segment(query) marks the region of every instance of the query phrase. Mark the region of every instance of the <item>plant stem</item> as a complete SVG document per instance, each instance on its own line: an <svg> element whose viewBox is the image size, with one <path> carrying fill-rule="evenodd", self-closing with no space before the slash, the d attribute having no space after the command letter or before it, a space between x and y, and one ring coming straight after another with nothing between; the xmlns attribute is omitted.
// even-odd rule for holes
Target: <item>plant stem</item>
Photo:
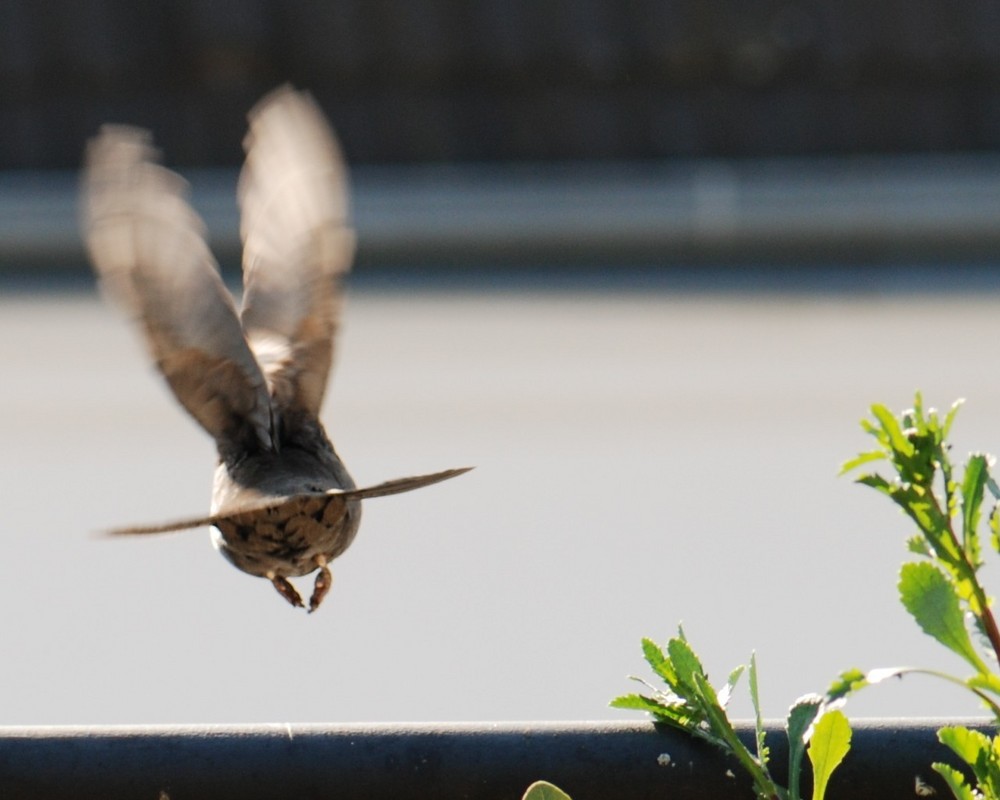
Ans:
<svg viewBox="0 0 1000 800"><path fill-rule="evenodd" d="M1000 630L991 609L987 604L987 599L978 583L976 583L976 589L977 599L981 606L982 610L981 616L986 634L997 658L1000 662Z"/></svg>
<svg viewBox="0 0 1000 800"><path fill-rule="evenodd" d="M982 622L984 630L996 657L1000 662L1000 629L989 605L989 601L977 577L976 569L969 560L965 548L961 546L953 528L951 515L942 512L937 497L932 489L928 493L941 517L947 521L946 531L956 551L959 555L959 564L964 579L969 581L977 604L980 610L978 615Z"/></svg>
<svg viewBox="0 0 1000 800"><path fill-rule="evenodd" d="M775 784L759 761L751 754L728 725L723 726L720 732L728 743L732 752L740 762L744 768L752 777L759 797L766 798L766 800L782 800Z"/></svg>

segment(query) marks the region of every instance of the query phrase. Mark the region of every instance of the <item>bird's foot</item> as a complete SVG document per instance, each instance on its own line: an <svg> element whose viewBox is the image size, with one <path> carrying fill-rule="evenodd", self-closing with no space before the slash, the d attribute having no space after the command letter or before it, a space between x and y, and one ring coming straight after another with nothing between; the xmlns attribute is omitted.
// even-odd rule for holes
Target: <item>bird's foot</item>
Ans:
<svg viewBox="0 0 1000 800"><path fill-rule="evenodd" d="M305 607L301 597L295 588L285 577L272 574L268 576L278 593L290 603L294 607Z"/></svg>
<svg viewBox="0 0 1000 800"><path fill-rule="evenodd" d="M309 606L309 613L314 612L320 605L332 586L332 575L326 564L325 559L318 559L319 568Z"/></svg>

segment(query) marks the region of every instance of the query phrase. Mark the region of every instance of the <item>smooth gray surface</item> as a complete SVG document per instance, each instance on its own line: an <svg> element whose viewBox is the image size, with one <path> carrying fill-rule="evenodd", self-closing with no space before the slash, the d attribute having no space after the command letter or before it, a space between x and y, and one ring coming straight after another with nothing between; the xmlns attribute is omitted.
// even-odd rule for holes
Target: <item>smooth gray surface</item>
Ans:
<svg viewBox="0 0 1000 800"><path fill-rule="evenodd" d="M664 640L682 623L716 680L757 650L765 712L776 718L803 692L822 690L842 668L918 664L963 669L919 632L898 604L894 586L909 527L883 497L835 476L840 462L868 444L856 423L872 400L903 408L919 386L934 406L969 397L955 427L956 451L1000 448L1000 390L995 353L1000 295L973 295L566 292L543 293L352 292L324 420L356 480L366 482L471 463L475 472L418 493L368 502L358 541L334 566L335 586L319 614L292 611L265 582L238 573L211 549L206 530L125 542L93 538L102 527L202 513L208 505L213 455L208 441L161 387L125 322L91 295L0 295L0 476L5 508L0 566L0 720L6 724L601 719L635 718L605 706L610 697L632 689L624 675L645 672L638 644L643 634ZM860 695L848 709L866 715L968 715L979 709L959 691L917 677ZM742 692L733 706L738 717L750 713Z"/></svg>

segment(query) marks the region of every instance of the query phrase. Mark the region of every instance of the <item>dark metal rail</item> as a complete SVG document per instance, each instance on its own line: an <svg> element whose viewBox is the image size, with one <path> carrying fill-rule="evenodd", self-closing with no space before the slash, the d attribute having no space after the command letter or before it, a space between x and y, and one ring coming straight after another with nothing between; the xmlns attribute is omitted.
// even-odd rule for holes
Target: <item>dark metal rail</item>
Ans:
<svg viewBox="0 0 1000 800"><path fill-rule="evenodd" d="M0 728L0 797L21 800L164 800L255 800L259 798L365 800L421 798L515 799L536 779L552 780L578 800L610 798L692 800L753 797L749 783L738 767L711 747L672 730L657 730L651 723L580 723L549 723L196 726L163 726ZM929 765L936 760L957 761L935 738L940 720L855 720L852 751L833 779L828 796L835 800L911 800L917 784L936 789L938 798L949 795ZM783 731L772 724L769 735L775 776L784 776L787 753ZM753 740L749 725L740 725L740 735Z"/></svg>

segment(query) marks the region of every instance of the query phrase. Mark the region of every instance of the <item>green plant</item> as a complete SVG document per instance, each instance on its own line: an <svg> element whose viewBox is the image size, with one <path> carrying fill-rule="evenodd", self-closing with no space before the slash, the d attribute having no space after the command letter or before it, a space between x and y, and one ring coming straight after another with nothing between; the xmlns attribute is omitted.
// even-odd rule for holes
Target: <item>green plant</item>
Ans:
<svg viewBox="0 0 1000 800"><path fill-rule="evenodd" d="M697 655L680 629L677 636L669 640L664 650L648 638L642 642L644 656L651 669L665 683L665 688L659 688L638 677L632 677L650 690L648 694L628 694L611 700L612 707L650 712L655 719L714 745L733 757L752 778L756 796L762 800L800 800L800 779L803 755L807 753L813 769L813 800L823 800L830 776L850 749L851 730L847 719L840 710L827 707L820 695L807 695L794 703L785 722L789 745L789 765L787 786L780 785L770 772L769 755L759 702L756 659L751 655L749 667L739 666L730 673L726 685L719 691L713 687ZM749 690L755 713L755 746L753 752L741 741L727 715L726 706L739 678L748 671Z"/></svg>
<svg viewBox="0 0 1000 800"><path fill-rule="evenodd" d="M894 474L888 477L869 471L856 480L890 497L914 523L918 532L908 540L908 549L922 559L902 565L898 587L903 605L923 631L964 660L974 671L966 679L935 670L904 668L844 672L830 688L825 699L829 703L888 678L921 672L963 686L975 695L1000 724L1000 675L996 672L1000 651L1000 630L992 610L993 600L982 586L978 575L984 563L980 531L985 509L991 547L1000 553L1000 490L989 472L995 460L985 453L970 453L958 475L950 458L947 438L962 401L956 402L942 418L933 408L925 410L919 392L912 407L897 416L881 405L871 406L871 419L862 420L862 428L876 440L876 447L843 464L841 475L878 462L887 462ZM938 733L939 739L967 763L978 785L973 788L959 771L946 764L933 764L959 800L978 798L1000 800L1000 738L959 727L943 727Z"/></svg>
<svg viewBox="0 0 1000 800"><path fill-rule="evenodd" d="M522 796L522 800L570 800L570 796L554 785L546 781L536 781L530 785Z"/></svg>
<svg viewBox="0 0 1000 800"><path fill-rule="evenodd" d="M993 612L993 599L985 590L978 575L984 565L981 529L985 518L991 548L1000 554L1000 488L991 475L994 459L986 453L971 453L957 474L949 454L948 435L962 401L955 403L943 417L933 409L926 409L918 392L913 407L896 416L881 404L871 406L871 419L862 420L862 428L876 440L876 447L843 464L841 475L885 461L894 473L889 477L868 471L855 480L890 497L916 525L917 533L908 540L908 550L921 558L902 565L898 586L902 604L924 632L957 655L972 668L972 675L962 678L937 670L907 667L843 672L823 696L808 695L793 703L785 724L789 750L787 786L781 786L771 773L758 696L756 659L733 670L721 691L714 688L682 629L662 648L649 639L642 640L643 655L655 675L665 684L662 689L634 676L650 692L623 695L610 702L613 707L649 712L658 721L710 743L733 757L752 779L754 790L760 800L799 800L803 755L808 755L813 775L813 800L823 800L831 775L850 750L851 728L840 707L849 695L890 678L920 673L960 685L977 697L1000 724L1000 630ZM937 737L966 764L974 779L973 785L960 770L946 763L932 764L958 800L1000 800L1000 737L958 726L944 726ZM749 690L755 714L755 734L753 751L738 737L725 709L742 673L748 672ZM565 795L535 794L524 800L565 800ZM535 784L537 792L555 790L550 784Z"/></svg>
<svg viewBox="0 0 1000 800"><path fill-rule="evenodd" d="M921 559L902 565L899 582L901 602L923 631L963 659L974 671L966 679L936 670L909 668L844 671L823 696L802 697L790 709L785 727L789 742L789 771L786 787L780 786L770 773L758 702L755 658L751 658L749 669L750 693L756 715L756 752L751 752L737 737L724 708L745 667L735 669L723 690L716 692L682 632L663 650L648 639L643 641L644 658L667 687L661 690L641 680L652 693L626 695L611 701L615 707L648 711L655 719L710 742L733 756L752 779L756 796L770 800L798 800L803 752L808 753L814 776L813 800L822 799L831 775L850 749L850 725L838 706L852 693L890 678L921 672L962 686L979 698L1000 724L1000 677L995 666L1000 658L1000 631L992 610L993 601L978 579L983 562L980 528L986 518L992 548L1000 552L1000 490L990 473L994 458L984 453L971 453L957 475L949 455L948 435L961 403L956 403L942 418L934 409L925 410L919 392L912 407L896 417L884 405L874 405L861 427L876 440L876 447L843 464L841 475L881 462L888 463L894 474L889 477L867 471L856 480L889 496L915 524L918 533L909 539L907 548ZM993 737L966 728L949 726L939 730L938 737L968 765L977 785L971 785L962 772L945 763L932 764L959 800L1000 800L1000 735Z"/></svg>

